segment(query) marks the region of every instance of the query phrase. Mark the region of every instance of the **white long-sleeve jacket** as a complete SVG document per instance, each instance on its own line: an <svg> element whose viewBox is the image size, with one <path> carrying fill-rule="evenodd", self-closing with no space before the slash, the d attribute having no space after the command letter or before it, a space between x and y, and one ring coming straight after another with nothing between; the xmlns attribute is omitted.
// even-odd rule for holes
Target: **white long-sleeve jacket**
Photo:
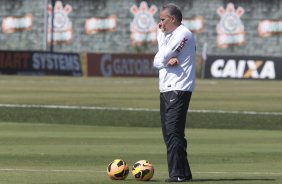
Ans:
<svg viewBox="0 0 282 184"><path fill-rule="evenodd" d="M177 90L184 91L193 91L195 83L195 61L196 47L194 38L190 30L188 30L185 26L181 25L171 33L165 34L159 30L157 40L158 38L158 51L155 56L153 64L155 68L159 69L159 86L160 92L164 92ZM178 58L179 64L175 66L167 66L168 60L174 57Z"/></svg>

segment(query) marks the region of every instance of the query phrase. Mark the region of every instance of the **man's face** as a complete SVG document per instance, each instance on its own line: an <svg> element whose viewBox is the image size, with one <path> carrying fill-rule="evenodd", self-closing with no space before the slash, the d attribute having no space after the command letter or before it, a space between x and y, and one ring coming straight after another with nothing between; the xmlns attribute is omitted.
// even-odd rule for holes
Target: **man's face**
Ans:
<svg viewBox="0 0 282 184"><path fill-rule="evenodd" d="M167 33L172 32L174 29L174 17L170 16L167 10L162 10L160 13L160 21L158 25L158 26L161 30L162 32Z"/></svg>

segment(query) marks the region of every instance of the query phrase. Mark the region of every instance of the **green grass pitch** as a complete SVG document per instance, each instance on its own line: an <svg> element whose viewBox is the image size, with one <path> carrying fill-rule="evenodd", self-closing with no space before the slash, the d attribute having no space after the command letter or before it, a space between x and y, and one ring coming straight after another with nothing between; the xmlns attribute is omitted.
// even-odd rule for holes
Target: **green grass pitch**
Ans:
<svg viewBox="0 0 282 184"><path fill-rule="evenodd" d="M35 77L1 76L0 81L1 88L0 93L0 184L78 184L139 183L130 174L125 181L111 181L106 174L106 167L113 159L120 158L125 160L131 168L134 162L143 159L149 160L155 166L155 175L150 183L163 183L167 176L167 171L165 149L159 124L159 108L158 78L107 78ZM189 159L194 176L193 183L202 184L237 184L282 184L282 133L282 114L282 86L280 81L198 80L196 88L189 108L195 111L189 112L186 133L189 145ZM58 105L75 106L130 108L146 108L150 111L67 109L6 107L2 104ZM197 112L197 110L209 110L205 113Z"/></svg>
<svg viewBox="0 0 282 184"><path fill-rule="evenodd" d="M77 183L86 184L99 183L103 184L110 183L141 183L134 180L131 173L125 181L111 181L106 174L106 167L114 158L121 158L125 160L131 168L134 162L142 159L146 159L153 163L155 168L155 174L151 183L164 183L164 179L167 178L167 173L165 149L159 128L106 127L100 126L70 125L38 124L20 123L9 123L1 122L0 127L0 182L4 184L73 184ZM279 184L282 180L282 164L281 149L282 145L281 141L282 137L281 131L234 130L202 129L187 129L186 133L189 143L189 156L190 162L194 176L195 183L201 183L205 184L220 183L260 184L271 183Z"/></svg>

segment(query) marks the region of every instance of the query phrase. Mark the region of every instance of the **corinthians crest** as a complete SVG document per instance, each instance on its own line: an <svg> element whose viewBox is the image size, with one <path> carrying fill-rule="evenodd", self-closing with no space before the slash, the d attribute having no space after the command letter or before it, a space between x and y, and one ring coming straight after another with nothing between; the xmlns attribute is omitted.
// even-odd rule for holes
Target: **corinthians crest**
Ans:
<svg viewBox="0 0 282 184"><path fill-rule="evenodd" d="M134 17L133 21L132 21L130 26L131 36L132 45L141 44L139 43L148 42L156 42L157 36L156 22L155 21L153 17L153 16L157 11L158 10L156 6L152 5L149 9L147 2L143 1L142 1L139 8L135 5L132 6L130 10Z"/></svg>
<svg viewBox="0 0 282 184"><path fill-rule="evenodd" d="M218 8L217 11L218 15L221 17L220 21L217 26L217 35L218 33L217 39L217 43L218 47L223 48L227 47L231 45L240 45L244 43L245 41L244 25L242 23L240 17L244 14L244 10L242 7L238 7L238 9L236 10L233 3L228 3L227 6L226 10L222 7Z"/></svg>
<svg viewBox="0 0 282 184"><path fill-rule="evenodd" d="M50 45L51 41L52 21L52 13L53 11L54 12L54 16L53 25L54 26L53 31L53 42L54 44L63 43L69 43L72 39L72 23L69 18L68 15L72 10L72 8L70 5L66 5L64 8L61 1L56 1L54 8L54 11L53 10L53 8L51 4L48 5L48 12L49 16L48 23L48 42Z"/></svg>

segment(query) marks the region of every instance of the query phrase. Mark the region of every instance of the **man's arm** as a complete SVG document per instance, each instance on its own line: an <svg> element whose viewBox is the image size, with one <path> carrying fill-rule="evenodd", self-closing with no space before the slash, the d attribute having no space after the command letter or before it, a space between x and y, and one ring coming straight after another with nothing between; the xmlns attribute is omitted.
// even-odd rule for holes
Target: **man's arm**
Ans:
<svg viewBox="0 0 282 184"><path fill-rule="evenodd" d="M169 43L168 45L164 45L161 47L160 48L154 59L154 67L158 69L164 68L168 66L176 66L174 65L178 64L178 60L176 59L177 55L181 52L182 49L185 45L188 40L186 34L183 34L179 35L173 35L173 38L170 39L172 39Z"/></svg>

